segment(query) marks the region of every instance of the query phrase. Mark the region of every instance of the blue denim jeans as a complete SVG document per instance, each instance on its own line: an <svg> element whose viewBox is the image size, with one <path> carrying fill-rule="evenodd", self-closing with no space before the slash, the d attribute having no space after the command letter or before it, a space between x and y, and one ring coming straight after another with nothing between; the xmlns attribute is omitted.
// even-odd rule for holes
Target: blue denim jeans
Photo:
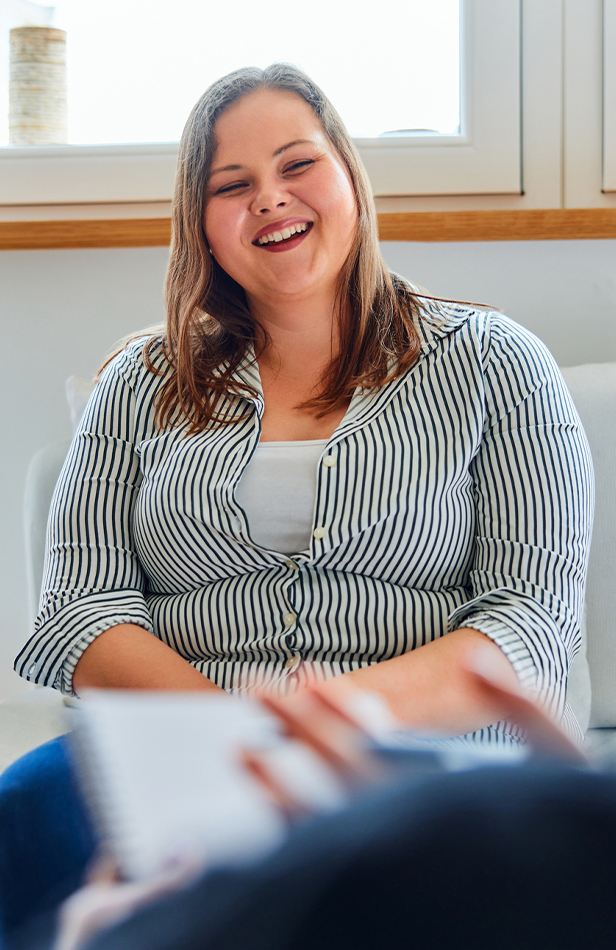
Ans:
<svg viewBox="0 0 616 950"><path fill-rule="evenodd" d="M45 744L17 760L0 777L0 917L2 933L8 936L34 917L51 910L78 886L96 845L96 837L83 805L70 765L71 753L66 739L61 737Z"/></svg>

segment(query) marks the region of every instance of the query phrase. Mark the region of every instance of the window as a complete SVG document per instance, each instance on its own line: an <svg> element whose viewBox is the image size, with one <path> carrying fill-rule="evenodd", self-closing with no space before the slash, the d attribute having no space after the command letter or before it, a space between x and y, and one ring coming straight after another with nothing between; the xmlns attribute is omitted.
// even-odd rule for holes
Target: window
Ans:
<svg viewBox="0 0 616 950"><path fill-rule="evenodd" d="M521 20L521 0L468 0L462 6L460 39L461 59L461 117L459 134L437 138L427 134L412 139L397 136L387 141L359 139L358 144L371 179L375 196L410 195L521 193L521 100L520 96Z"/></svg>
<svg viewBox="0 0 616 950"><path fill-rule="evenodd" d="M159 201L170 199L176 158L180 124L203 89L214 77L254 59L255 33L261 23L269 25L259 42L259 66L280 58L298 62L327 90L355 137L377 195L520 193L520 0L382 0L357 0L350 19L347 5L331 0L313 0L309 16L301 12L302 31L289 30L290 12L271 0L236 2L233 7L178 0L170 8L177 28L153 32L155 4L109 0L102 6L82 0L57 0L58 13L54 25L66 27L69 34L69 89L85 88L85 95L69 97L69 138L79 145L0 149L0 203L20 204ZM126 60L140 65L148 59L155 65L151 77L144 72L131 91L117 64ZM87 24L101 34L102 42L71 49L71 42ZM108 35L94 16L104 13L111 25ZM184 82L180 93L168 77L180 72ZM232 45L218 40L231 35ZM130 109L120 109L118 103L129 103ZM174 49L181 65L172 62ZM91 81L78 80L79 71Z"/></svg>

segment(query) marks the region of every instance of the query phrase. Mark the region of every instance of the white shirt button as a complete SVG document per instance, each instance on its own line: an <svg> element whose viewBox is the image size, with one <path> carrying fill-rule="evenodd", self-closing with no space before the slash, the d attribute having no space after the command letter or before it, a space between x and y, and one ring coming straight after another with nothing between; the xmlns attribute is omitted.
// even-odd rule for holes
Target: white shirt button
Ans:
<svg viewBox="0 0 616 950"><path fill-rule="evenodd" d="M336 461L335 457L331 455L328 455L323 458L323 465L329 468L335 466L336 462Z"/></svg>
<svg viewBox="0 0 616 950"><path fill-rule="evenodd" d="M292 612L288 612L283 616L283 620L286 626L292 626L296 621L296 615Z"/></svg>
<svg viewBox="0 0 616 950"><path fill-rule="evenodd" d="M291 570L297 570L299 569L297 564L293 561L289 559L285 563L287 568Z"/></svg>
<svg viewBox="0 0 616 950"><path fill-rule="evenodd" d="M315 539L320 540L324 537L326 532L324 527L320 526L321 527L318 527L314 530L313 535Z"/></svg>
<svg viewBox="0 0 616 950"><path fill-rule="evenodd" d="M34 664L31 664L27 671L27 675L29 676L33 675L36 671L37 668L36 663L32 663Z"/></svg>
<svg viewBox="0 0 616 950"><path fill-rule="evenodd" d="M301 658L299 655L295 655L288 658L285 663L285 667L289 669L294 669L300 662Z"/></svg>

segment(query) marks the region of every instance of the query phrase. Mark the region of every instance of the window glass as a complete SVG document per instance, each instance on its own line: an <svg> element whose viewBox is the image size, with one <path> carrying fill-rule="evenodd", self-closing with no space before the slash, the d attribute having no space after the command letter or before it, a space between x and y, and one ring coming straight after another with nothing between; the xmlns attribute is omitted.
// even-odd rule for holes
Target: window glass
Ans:
<svg viewBox="0 0 616 950"><path fill-rule="evenodd" d="M57 0L52 23L68 33L69 142L76 144L177 141L190 108L211 81L233 69L247 65L264 66L279 59L300 65L325 89L355 137L369 137L421 130L456 135L460 125L460 42L459 38L460 0L353 0L313 0L308 4L283 4L269 0L237 0L213 3L196 0ZM6 129L1 130L0 144L6 144Z"/></svg>

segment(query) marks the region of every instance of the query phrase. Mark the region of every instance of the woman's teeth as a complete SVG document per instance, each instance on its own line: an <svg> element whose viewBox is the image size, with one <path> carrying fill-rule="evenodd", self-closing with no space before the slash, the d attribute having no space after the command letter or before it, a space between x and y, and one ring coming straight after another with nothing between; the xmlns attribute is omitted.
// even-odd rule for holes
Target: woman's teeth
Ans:
<svg viewBox="0 0 616 950"><path fill-rule="evenodd" d="M258 243L262 245L273 242L277 243L281 241L286 240L296 234L307 230L307 222L285 228L280 231L275 231L262 236L258 239Z"/></svg>

